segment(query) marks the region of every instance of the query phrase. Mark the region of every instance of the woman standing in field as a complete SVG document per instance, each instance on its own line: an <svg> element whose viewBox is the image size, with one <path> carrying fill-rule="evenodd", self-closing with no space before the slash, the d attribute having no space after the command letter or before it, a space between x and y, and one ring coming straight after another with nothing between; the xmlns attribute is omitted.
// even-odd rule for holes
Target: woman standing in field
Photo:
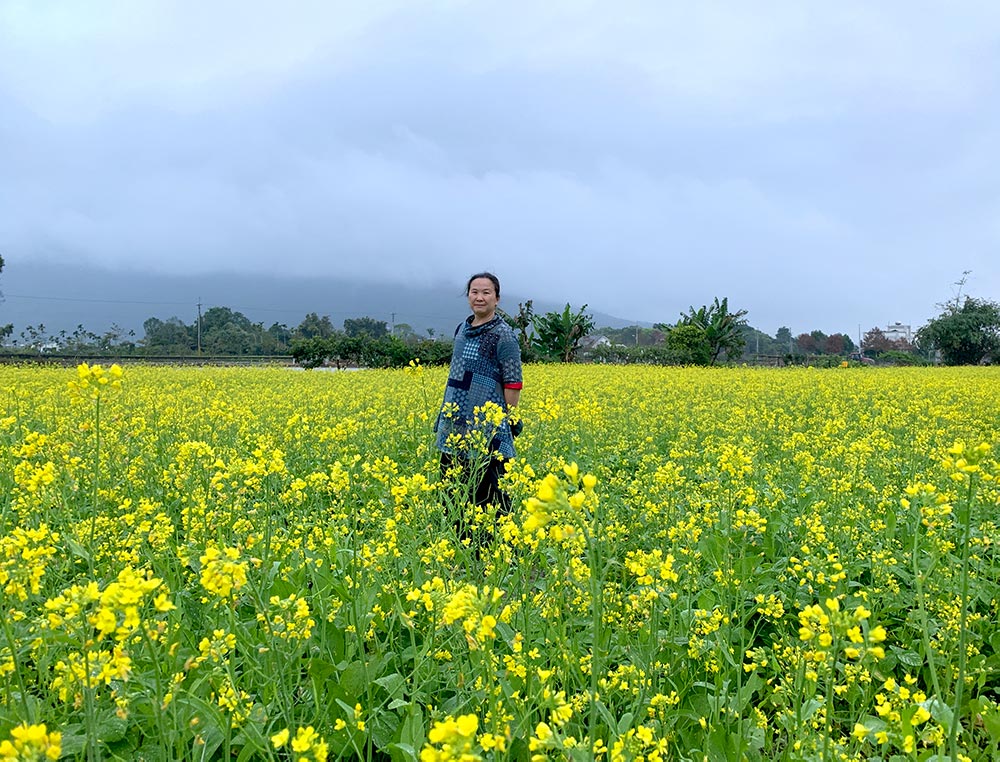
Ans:
<svg viewBox="0 0 1000 762"><path fill-rule="evenodd" d="M466 293L472 313L456 330L453 353L442 407L435 426L443 476L456 474L468 484L468 498L477 506L495 505L499 514L510 513L511 498L499 488L499 480L504 472L506 462L515 455L513 438L520 433L520 421L512 423L511 414L519 401L522 383L520 346L512 329L496 312L500 297L500 281L494 274L485 272L468 278ZM468 536L464 526L459 526L460 536Z"/></svg>

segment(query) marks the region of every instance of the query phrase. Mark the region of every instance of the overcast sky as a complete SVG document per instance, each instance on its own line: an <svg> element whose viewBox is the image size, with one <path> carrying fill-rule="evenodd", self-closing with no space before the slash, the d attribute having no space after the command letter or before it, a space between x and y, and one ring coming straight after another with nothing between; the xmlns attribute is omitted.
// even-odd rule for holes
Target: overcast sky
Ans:
<svg viewBox="0 0 1000 762"><path fill-rule="evenodd" d="M410 283L462 282L473 270L494 269L508 290L648 321L674 321L681 310L724 296L770 334L780 326L850 332L896 321L920 326L969 269L967 292L1000 299L1000 2L883 1L641 2L300 2L149 0L0 0L0 252L8 262L69 261L161 272L234 271L361 276L398 288Z"/></svg>

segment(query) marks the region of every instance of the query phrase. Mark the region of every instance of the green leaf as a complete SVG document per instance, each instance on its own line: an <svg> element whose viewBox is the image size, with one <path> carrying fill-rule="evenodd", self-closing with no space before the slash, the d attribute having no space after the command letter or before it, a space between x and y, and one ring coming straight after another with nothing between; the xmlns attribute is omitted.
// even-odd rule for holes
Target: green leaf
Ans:
<svg viewBox="0 0 1000 762"><path fill-rule="evenodd" d="M942 726L949 733L954 719L954 714L952 708L934 695L921 704L931 714L932 718Z"/></svg>
<svg viewBox="0 0 1000 762"><path fill-rule="evenodd" d="M340 685L349 701L356 703L364 693L366 685L366 666L360 661L354 661L347 666L341 674L339 679Z"/></svg>
<svg viewBox="0 0 1000 762"><path fill-rule="evenodd" d="M598 712L605 722L609 729L617 727L617 722L609 710L602 701L596 700L594 704Z"/></svg>
<svg viewBox="0 0 1000 762"><path fill-rule="evenodd" d="M73 555L89 562L91 559L91 554L88 548L71 538L66 538L66 543L70 549Z"/></svg>
<svg viewBox="0 0 1000 762"><path fill-rule="evenodd" d="M757 690L764 685L764 680L757 673L752 673L738 692L736 709L740 713L744 712Z"/></svg>
<svg viewBox="0 0 1000 762"><path fill-rule="evenodd" d="M408 746L412 748L419 748L423 746L425 739L425 734L423 713L420 707L416 705L411 705L403 722L400 728L400 744Z"/></svg>
<svg viewBox="0 0 1000 762"><path fill-rule="evenodd" d="M905 650L897 648L890 649L901 664L914 668L923 666L924 660L920 654L914 651Z"/></svg>
<svg viewBox="0 0 1000 762"><path fill-rule="evenodd" d="M394 743L388 745L386 748L393 762L418 762L418 756L416 751L412 745L404 743Z"/></svg>
<svg viewBox="0 0 1000 762"><path fill-rule="evenodd" d="M354 706L347 703L340 698L336 698L335 702L344 712L346 717L351 718L354 716L355 711Z"/></svg>
<svg viewBox="0 0 1000 762"><path fill-rule="evenodd" d="M698 595L698 607L709 611L716 605L717 599L715 592L709 589L705 589Z"/></svg>
<svg viewBox="0 0 1000 762"><path fill-rule="evenodd" d="M817 698L811 698L803 704L801 715L802 720L807 720L811 719L822 705L823 701Z"/></svg>
<svg viewBox="0 0 1000 762"><path fill-rule="evenodd" d="M249 744L242 747L240 752L237 758L237 762L251 762L251 760L258 759L262 757L266 757L266 749L263 749L255 745Z"/></svg>
<svg viewBox="0 0 1000 762"><path fill-rule="evenodd" d="M103 742L108 743L119 741L124 738L128 727L127 721L122 719L114 714L109 714L99 718L96 730L97 737Z"/></svg>
<svg viewBox="0 0 1000 762"><path fill-rule="evenodd" d="M894 537L896 528L897 521L896 512L892 510L883 512L884 519L886 526L886 531L889 537Z"/></svg>
<svg viewBox="0 0 1000 762"><path fill-rule="evenodd" d="M79 724L65 725L61 730L62 737L61 742L62 754L64 758L68 758L77 757L83 753L86 747L86 736L82 725Z"/></svg>
<svg viewBox="0 0 1000 762"><path fill-rule="evenodd" d="M134 762L170 762L173 758L162 746L152 743L148 743L130 753L128 758Z"/></svg>
<svg viewBox="0 0 1000 762"><path fill-rule="evenodd" d="M381 712L374 715L366 726L366 730L370 735L376 748L382 749L388 746L397 737L401 723L401 717L395 713Z"/></svg>
<svg viewBox="0 0 1000 762"><path fill-rule="evenodd" d="M397 698L402 695L403 689L407 683L406 678L397 673L396 673L376 679L374 682L381 687L386 690L390 698Z"/></svg>
<svg viewBox="0 0 1000 762"><path fill-rule="evenodd" d="M187 714L192 718L197 717L199 721L196 730L205 743L201 748L205 759L211 759L215 753L222 744L228 729L228 720L214 703L194 695L188 694L177 695L175 702L177 710L183 714Z"/></svg>
<svg viewBox="0 0 1000 762"><path fill-rule="evenodd" d="M997 744L1000 740L1000 713L992 712L988 713L984 713L980 716L983 722L983 725L990 737L992 743Z"/></svg>
<svg viewBox="0 0 1000 762"><path fill-rule="evenodd" d="M632 712L628 712L619 719L617 726L617 731L619 735L625 734L632 726L634 716Z"/></svg>
<svg viewBox="0 0 1000 762"><path fill-rule="evenodd" d="M312 677L321 680L333 679L339 674L336 665L326 660L318 658L312 658L308 660L308 674Z"/></svg>
<svg viewBox="0 0 1000 762"><path fill-rule="evenodd" d="M990 637L989 641L992 648L994 652L1000 653L1000 629L996 629Z"/></svg>
<svg viewBox="0 0 1000 762"><path fill-rule="evenodd" d="M232 746L241 748L240 758L246 753L251 754L268 750L271 746L269 738L264 734L267 726L267 717L262 707L255 706L248 721L239 730L232 741Z"/></svg>

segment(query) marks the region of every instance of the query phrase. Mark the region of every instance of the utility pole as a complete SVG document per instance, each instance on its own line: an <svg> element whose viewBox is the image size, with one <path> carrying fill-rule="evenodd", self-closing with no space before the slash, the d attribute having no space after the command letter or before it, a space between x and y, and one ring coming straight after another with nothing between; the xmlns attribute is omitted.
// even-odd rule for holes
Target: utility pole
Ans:
<svg viewBox="0 0 1000 762"><path fill-rule="evenodd" d="M201 345L202 327L202 316L201 309L202 305L201 298L199 295L197 306L198 311L197 334L197 354L201 354L202 349Z"/></svg>
<svg viewBox="0 0 1000 762"><path fill-rule="evenodd" d="M395 336L395 312L391 312L391 335Z"/></svg>

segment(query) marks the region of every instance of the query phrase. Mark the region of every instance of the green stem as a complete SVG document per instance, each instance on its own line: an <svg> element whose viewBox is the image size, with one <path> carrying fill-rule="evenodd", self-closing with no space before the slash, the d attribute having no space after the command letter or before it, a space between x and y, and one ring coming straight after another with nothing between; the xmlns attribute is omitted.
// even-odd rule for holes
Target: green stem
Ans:
<svg viewBox="0 0 1000 762"><path fill-rule="evenodd" d="M799 661L796 673L794 685L794 695L800 698L795 703L795 728L796 732L800 731L803 726L802 710L806 701L804 696L806 679L805 680L806 664L804 655L800 650L799 655ZM782 756L783 760L788 759L789 751L794 748L795 738L790 736L785 746Z"/></svg>
<svg viewBox="0 0 1000 762"><path fill-rule="evenodd" d="M364 588L361 583L361 577L363 573L363 565L358 563L360 523L358 519L358 511L354 510L352 514L351 550L349 567L353 588L350 607L351 617L357 648L358 659L362 670L364 689L364 706L372 706L371 695L372 685L365 645L365 635L367 630L363 623L363 616L361 610L361 592ZM371 756L371 744L366 735L364 758L369 760ZM352 744L357 749L356 744L353 740L354 729L352 728Z"/></svg>
<svg viewBox="0 0 1000 762"><path fill-rule="evenodd" d="M920 508L916 507L916 519L913 531L913 544L911 554L911 563L915 586L918 609L921 619L921 634L923 646L930 670L931 679L935 695L940 700L944 700L939 682L933 650L931 646L923 584L923 576L920 572L918 554L920 518Z"/></svg>
<svg viewBox="0 0 1000 762"><path fill-rule="evenodd" d="M602 629L603 619L603 592L601 558L598 545L593 539L602 535L599 502L593 514L593 532L587 532L586 522L582 522L590 566L590 578L592 618L592 645L590 685L591 701L588 722L589 741L592 749L596 740L597 718L598 685L604 662Z"/></svg>
<svg viewBox="0 0 1000 762"><path fill-rule="evenodd" d="M954 762L958 761L958 730L960 723L960 711L962 706L967 658L967 629L969 586L969 561L970 551L969 546L975 489L974 477L970 475L965 510L962 518L962 557L961 580L961 607L959 629L958 669L950 737L951 758Z"/></svg>
<svg viewBox="0 0 1000 762"><path fill-rule="evenodd" d="M93 578L95 570L95 559L96 551L94 544L96 529L96 521L98 510L99 485L100 481L100 427L101 399L99 394L95 401L95 444L93 478L93 493L89 531L88 556L90 573Z"/></svg>
<svg viewBox="0 0 1000 762"><path fill-rule="evenodd" d="M82 654L84 665L84 698L87 762L99 762L101 754L98 745L99 740L97 737L94 698L94 690L91 685L91 670L89 656L88 645L85 639L83 643Z"/></svg>
<svg viewBox="0 0 1000 762"><path fill-rule="evenodd" d="M14 639L10 629L10 624L8 615L1 617L3 630L10 649L11 657L14 664L14 670L20 691L20 699L24 713L24 722L33 721L33 717L27 701L27 690L19 662L17 656L17 652Z"/></svg>
<svg viewBox="0 0 1000 762"><path fill-rule="evenodd" d="M833 730L833 710L834 690L836 679L836 657L839 650L839 638L834 637L832 641L828 655L830 661L829 670L827 676L827 688L825 700L825 713L826 731L823 742L823 759L826 760L830 759L830 753L829 746Z"/></svg>
<svg viewBox="0 0 1000 762"><path fill-rule="evenodd" d="M162 704L166 697L160 673L160 661L157 657L153 644L145 627L140 625L144 643L148 652L152 666L157 699ZM171 743L170 739L173 729L168 730L166 723L165 712L154 707L155 720L159 728L160 737L164 750L169 753ZM170 716L174 714L173 709Z"/></svg>

